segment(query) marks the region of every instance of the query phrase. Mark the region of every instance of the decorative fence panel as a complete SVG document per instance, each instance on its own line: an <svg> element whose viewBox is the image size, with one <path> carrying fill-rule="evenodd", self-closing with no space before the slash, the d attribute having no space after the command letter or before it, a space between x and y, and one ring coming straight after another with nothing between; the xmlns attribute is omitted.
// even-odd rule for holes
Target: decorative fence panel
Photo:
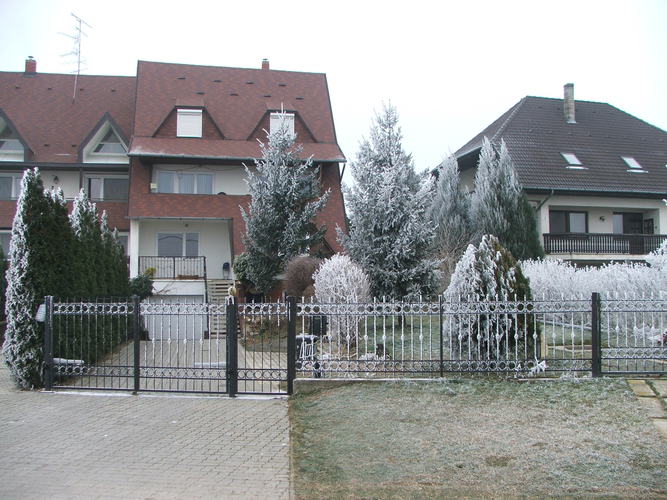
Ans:
<svg viewBox="0 0 667 500"><path fill-rule="evenodd" d="M582 372L591 370L590 334L586 335L586 324L590 325L590 300L581 299L549 301L440 301L387 302L333 304L297 303L301 334L296 336L298 345L297 368L302 375L312 374L317 377L442 376L446 373L496 372L530 373L571 371ZM313 335L309 328L315 319L327 325L326 335Z"/></svg>
<svg viewBox="0 0 667 500"><path fill-rule="evenodd" d="M663 297L607 298L601 301L601 374L667 374L667 293Z"/></svg>
<svg viewBox="0 0 667 500"><path fill-rule="evenodd" d="M242 394L292 394L294 377L363 378L394 377L440 377L452 373L487 373L560 375L565 372L576 374L667 374L667 295L656 298L632 298L602 297L595 292L591 298L515 301L484 301L448 300L404 302L381 301L337 304L300 301L290 298L286 302L250 304L176 303L134 300L85 302L56 302L46 297L45 360L45 384L47 388L94 389ZM226 333L209 326L225 320Z"/></svg>

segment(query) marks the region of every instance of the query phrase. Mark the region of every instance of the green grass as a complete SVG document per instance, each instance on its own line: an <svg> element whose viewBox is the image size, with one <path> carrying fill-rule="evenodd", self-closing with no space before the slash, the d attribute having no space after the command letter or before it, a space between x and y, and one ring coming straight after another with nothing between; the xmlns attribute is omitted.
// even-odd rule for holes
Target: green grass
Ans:
<svg viewBox="0 0 667 500"><path fill-rule="evenodd" d="M606 379L519 382L514 380L464 379L425 383L409 382L357 384L294 397L290 401L291 435L295 491L298 499L341 498L397 498L406 499L468 497L584 497L655 498L667 496L666 442L660 438L623 380Z"/></svg>

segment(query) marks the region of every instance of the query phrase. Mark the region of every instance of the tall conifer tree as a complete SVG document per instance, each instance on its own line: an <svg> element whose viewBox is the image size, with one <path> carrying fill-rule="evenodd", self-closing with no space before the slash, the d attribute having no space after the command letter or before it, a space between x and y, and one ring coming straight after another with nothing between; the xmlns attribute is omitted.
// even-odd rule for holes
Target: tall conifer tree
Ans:
<svg viewBox="0 0 667 500"><path fill-rule="evenodd" d="M268 293L273 286L275 276L283 271L287 263L292 257L305 253L322 241L326 229L324 226L317 228L313 222L315 216L325 205L329 196L329 191L321 195L317 175L317 169L313 168L311 159L304 161L300 159L301 147L295 144L295 137L284 124L278 130L268 135L268 143L261 144L262 158L256 161L256 171L246 168L251 201L247 210L241 207L242 215L246 225L245 243L247 258L247 277L261 293Z"/></svg>
<svg viewBox="0 0 667 500"><path fill-rule="evenodd" d="M433 228L426 214L431 194L431 185L416 174L411 156L403 150L401 129L398 124L398 115L395 108L388 104L376 118L370 134L370 140L362 141L357 159L351 167L355 184L346 191L346 198L350 221L350 231L348 236L339 231L340 240L354 261L359 263L370 278L372 295L399 298L431 293L435 289L437 262L428 257L434 235Z"/></svg>

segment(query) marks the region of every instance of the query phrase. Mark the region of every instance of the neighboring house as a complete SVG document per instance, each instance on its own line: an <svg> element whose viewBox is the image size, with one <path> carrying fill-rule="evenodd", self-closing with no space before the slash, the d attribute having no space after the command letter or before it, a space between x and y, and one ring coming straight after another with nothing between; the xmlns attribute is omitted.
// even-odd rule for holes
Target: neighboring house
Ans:
<svg viewBox="0 0 667 500"><path fill-rule="evenodd" d="M37 73L35 60L28 59L25 73L0 72L0 201L0 229L5 245L11 227L21 170L38 165L46 186L62 186L67 198L73 198L80 188L85 188L101 210L105 208L126 242L132 276L154 267L157 291L163 297L197 302L222 296L233 279L232 262L243 250L242 236L245 230L239 206L249 203L244 164L252 167L260 153L259 140L266 141L266 132L286 119L303 145L303 158L311 157L319 168L322 190L331 189L331 198L316 222L327 226L324 251L341 251L335 232L336 226L345 227L340 165L345 159L337 143L326 78L325 74L273 71L265 59L260 70L145 62L139 60L136 77L81 76Z"/></svg>
<svg viewBox="0 0 667 500"><path fill-rule="evenodd" d="M536 211L538 225L546 255L584 263L596 263L613 260L640 260L667 238L667 207L662 200L667 197L667 133L606 103L574 101L573 84L566 84L563 99L526 96L455 153L460 167L462 183L473 190L474 178L483 138L487 136L496 147L504 140L516 168L519 180Z"/></svg>

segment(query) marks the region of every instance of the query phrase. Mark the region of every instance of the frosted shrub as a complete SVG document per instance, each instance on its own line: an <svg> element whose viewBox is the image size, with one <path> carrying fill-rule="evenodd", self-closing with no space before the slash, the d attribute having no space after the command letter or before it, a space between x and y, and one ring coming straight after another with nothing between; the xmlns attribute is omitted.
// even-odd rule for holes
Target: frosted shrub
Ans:
<svg viewBox="0 0 667 500"><path fill-rule="evenodd" d="M484 235L478 247L470 245L457 265L445 295L445 300L472 304L491 301L531 300L531 290L528 282L517 263L508 250L501 246L497 238L492 235ZM450 324L455 330L451 336L455 344L453 348L463 356L470 356L474 359L521 359L537 357L534 349L538 332L530 314L502 314L493 312L493 305L489 305L492 314L456 314Z"/></svg>
<svg viewBox="0 0 667 500"><path fill-rule="evenodd" d="M664 273L667 273L667 239L665 239L659 248L647 255L646 260L649 265L653 268Z"/></svg>
<svg viewBox="0 0 667 500"><path fill-rule="evenodd" d="M660 249L647 257L647 261L651 262L651 266L639 263L613 263L604 265L600 267L588 267L578 268L570 263L559 260L530 260L521 262L521 267L524 273L530 280L533 293L536 297L554 298L575 296L585 298L590 297L593 292L598 292L605 296L620 297L651 296L658 296L662 293L667 293L667 268L664 254L659 254Z"/></svg>
<svg viewBox="0 0 667 500"><path fill-rule="evenodd" d="M347 255L336 254L323 262L313 276L316 298L318 302L340 304L366 302L370 300L370 283L368 277L358 264L354 263ZM328 319L329 323L328 336L331 341L343 342L348 345L355 344L359 335L357 316L345 314L338 315L329 315Z"/></svg>

